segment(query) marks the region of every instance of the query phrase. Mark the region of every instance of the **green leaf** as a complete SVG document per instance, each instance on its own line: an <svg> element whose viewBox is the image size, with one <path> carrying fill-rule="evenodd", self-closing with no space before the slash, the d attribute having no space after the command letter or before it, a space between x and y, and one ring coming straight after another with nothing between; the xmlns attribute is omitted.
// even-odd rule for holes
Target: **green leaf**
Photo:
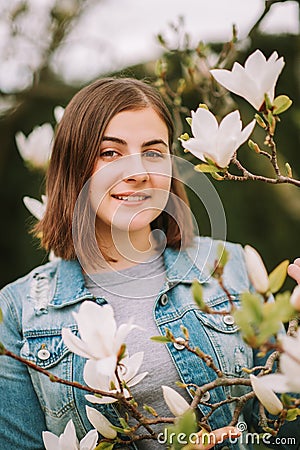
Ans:
<svg viewBox="0 0 300 450"><path fill-rule="evenodd" d="M144 410L148 412L155 417L159 416L158 415L157 411L152 407L148 405L144 404L143 407Z"/></svg>
<svg viewBox="0 0 300 450"><path fill-rule="evenodd" d="M249 148L259 154L261 151L261 150L257 143L256 143L250 139L249 138L248 144Z"/></svg>
<svg viewBox="0 0 300 450"><path fill-rule="evenodd" d="M289 421L294 421L300 414L300 409L298 408L294 408L296 409L291 409L287 411L286 420Z"/></svg>
<svg viewBox="0 0 300 450"><path fill-rule="evenodd" d="M106 442L100 442L95 449L96 450L111 450L113 449L115 444L114 443Z"/></svg>
<svg viewBox="0 0 300 450"><path fill-rule="evenodd" d="M149 338L153 341L161 343L166 343L171 342L173 341L169 338L165 336L152 336L154 337Z"/></svg>
<svg viewBox="0 0 300 450"><path fill-rule="evenodd" d="M221 243L220 243L217 248L217 255L218 265L224 268L227 263L229 259L229 253L225 247L225 245Z"/></svg>
<svg viewBox="0 0 300 450"><path fill-rule="evenodd" d="M287 176L292 178L293 176L292 168L291 167L289 163L287 162L286 161L285 166Z"/></svg>
<svg viewBox="0 0 300 450"><path fill-rule="evenodd" d="M205 310L206 309L206 305L203 298L203 289L202 285L197 281L199 280L194 280L192 283L192 293L195 301L197 305L201 310Z"/></svg>
<svg viewBox="0 0 300 450"><path fill-rule="evenodd" d="M186 141L190 139L190 135L189 137L188 133L183 133L185 134L180 135L179 139L184 140L182 141Z"/></svg>
<svg viewBox="0 0 300 450"><path fill-rule="evenodd" d="M192 123L192 118L190 117L186 117L187 124L188 123L191 127Z"/></svg>
<svg viewBox="0 0 300 450"><path fill-rule="evenodd" d="M5 353L5 347L2 343L1 341L0 344L0 355L4 355Z"/></svg>
<svg viewBox="0 0 300 450"><path fill-rule="evenodd" d="M269 287L271 292L274 293L278 292L284 283L285 280L287 275L287 268L289 264L289 260L286 260L282 262L269 274Z"/></svg>
<svg viewBox="0 0 300 450"><path fill-rule="evenodd" d="M195 166L194 169L199 172L208 173L220 172L221 170L221 169L214 165L206 164L207 163L202 163Z"/></svg>
<svg viewBox="0 0 300 450"><path fill-rule="evenodd" d="M281 95L277 97L276 97L273 103L273 113L274 115L278 115L284 112L288 109L289 109L292 104L292 100L287 96L285 95Z"/></svg>

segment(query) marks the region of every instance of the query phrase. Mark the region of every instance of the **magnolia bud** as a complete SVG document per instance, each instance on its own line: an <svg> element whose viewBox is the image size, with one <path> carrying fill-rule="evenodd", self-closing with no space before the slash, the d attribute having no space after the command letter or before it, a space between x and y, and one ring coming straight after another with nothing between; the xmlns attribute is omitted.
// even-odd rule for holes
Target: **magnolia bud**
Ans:
<svg viewBox="0 0 300 450"><path fill-rule="evenodd" d="M251 374L250 377L251 384L255 394L258 399L269 413L274 415L278 415L282 411L283 407L282 403L277 396L271 389L266 386L264 382L263 377L257 377Z"/></svg>
<svg viewBox="0 0 300 450"><path fill-rule="evenodd" d="M262 259L258 252L252 247L250 245L246 245L244 251L245 249L245 257L246 265L249 277L253 285L257 292L264 294L268 291L269 287L269 281L268 274Z"/></svg>
<svg viewBox="0 0 300 450"><path fill-rule="evenodd" d="M173 389L167 386L162 385L162 387L164 399L170 411L177 417L183 415L190 407L190 406L186 400L177 392Z"/></svg>
<svg viewBox="0 0 300 450"><path fill-rule="evenodd" d="M300 312L300 285L297 285L294 289L291 296L290 301L291 304L296 311Z"/></svg>
<svg viewBox="0 0 300 450"><path fill-rule="evenodd" d="M86 406L86 413L88 418L90 422L99 432L101 434L106 438L110 439L114 439L117 435L117 432L112 428L112 424L111 423L105 416L95 409L88 406Z"/></svg>

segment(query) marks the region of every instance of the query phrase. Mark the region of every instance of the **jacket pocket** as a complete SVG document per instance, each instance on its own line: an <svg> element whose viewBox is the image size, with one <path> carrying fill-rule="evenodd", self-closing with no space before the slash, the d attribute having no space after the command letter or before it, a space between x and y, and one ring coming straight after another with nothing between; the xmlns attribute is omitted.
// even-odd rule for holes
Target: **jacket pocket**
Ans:
<svg viewBox="0 0 300 450"><path fill-rule="evenodd" d="M48 371L56 377L69 381L72 379L72 359L73 355L67 348L62 339L60 328L59 330L41 330L25 333L24 338L24 342L20 352L21 356L34 363L39 367ZM41 405L46 415L55 418L60 418L69 410L73 407L74 402L73 400L72 387L56 382L51 381L48 376L33 369L30 369L31 379Z"/></svg>
<svg viewBox="0 0 300 450"><path fill-rule="evenodd" d="M227 376L238 377L245 377L247 376L242 369L252 367L253 359L253 351L243 340L239 332L238 326L236 324L233 316L229 312L226 314L207 314L199 310L195 309L195 314L199 321L203 330L207 336L213 347L221 369ZM228 310L228 300L224 296L224 302L220 301L214 311L224 311Z"/></svg>

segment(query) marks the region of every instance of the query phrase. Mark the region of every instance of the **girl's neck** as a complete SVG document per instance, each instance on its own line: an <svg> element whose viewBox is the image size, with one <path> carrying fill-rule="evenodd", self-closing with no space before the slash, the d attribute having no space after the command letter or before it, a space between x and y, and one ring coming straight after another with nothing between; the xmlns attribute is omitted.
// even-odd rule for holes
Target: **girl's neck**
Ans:
<svg viewBox="0 0 300 450"><path fill-rule="evenodd" d="M150 226L146 229L129 232L120 230L112 229L108 235L101 230L101 234L98 237L98 245L102 255L104 256L106 263L102 269L103 270L120 270L125 269L149 260L156 253L155 248L155 244L156 244L151 235L151 230Z"/></svg>

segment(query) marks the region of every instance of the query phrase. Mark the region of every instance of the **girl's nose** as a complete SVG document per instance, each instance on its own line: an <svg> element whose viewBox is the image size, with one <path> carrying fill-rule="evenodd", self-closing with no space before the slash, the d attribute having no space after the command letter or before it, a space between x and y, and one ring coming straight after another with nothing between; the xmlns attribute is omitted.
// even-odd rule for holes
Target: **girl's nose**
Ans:
<svg viewBox="0 0 300 450"><path fill-rule="evenodd" d="M124 162L124 180L128 182L137 182L139 183L144 182L149 180L149 174L146 168L145 167L141 154L136 154L128 156Z"/></svg>

